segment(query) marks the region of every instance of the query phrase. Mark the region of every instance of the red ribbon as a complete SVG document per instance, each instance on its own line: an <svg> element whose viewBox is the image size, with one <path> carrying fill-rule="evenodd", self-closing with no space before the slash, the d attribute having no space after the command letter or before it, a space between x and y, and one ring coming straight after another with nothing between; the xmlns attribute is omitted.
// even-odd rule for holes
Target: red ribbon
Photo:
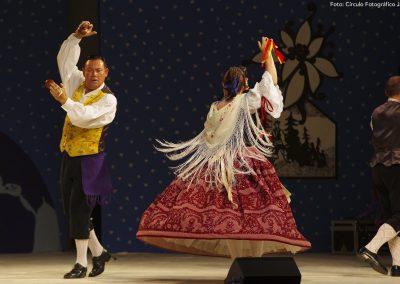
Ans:
<svg viewBox="0 0 400 284"><path fill-rule="evenodd" d="M273 107L270 101L263 96L261 98L261 119L262 125L266 130L267 126L266 124L268 123L266 109L270 112L274 111L273 110ZM272 135L268 133L268 137L271 142L272 140Z"/></svg>
<svg viewBox="0 0 400 284"><path fill-rule="evenodd" d="M284 59L284 55L278 50L277 49L275 45L274 50L275 54L277 58L281 65L282 63L283 65Z"/></svg>
<svg viewBox="0 0 400 284"><path fill-rule="evenodd" d="M261 61L261 66L264 67L267 57L267 53L269 53L273 50L280 64L283 64L284 60L284 55L277 49L277 45L274 43L273 39L268 39L266 43L265 50L264 48L263 55Z"/></svg>
<svg viewBox="0 0 400 284"><path fill-rule="evenodd" d="M273 107L270 101L263 96L261 98L261 119L263 126L265 121L266 124L267 122L267 116L266 111L267 109L270 113L271 112L273 111Z"/></svg>

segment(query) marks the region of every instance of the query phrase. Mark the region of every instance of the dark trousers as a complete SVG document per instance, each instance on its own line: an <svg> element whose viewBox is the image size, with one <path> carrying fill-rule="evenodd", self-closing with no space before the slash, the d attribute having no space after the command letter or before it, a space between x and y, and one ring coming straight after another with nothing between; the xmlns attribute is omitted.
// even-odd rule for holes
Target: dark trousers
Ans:
<svg viewBox="0 0 400 284"><path fill-rule="evenodd" d="M400 231L400 164L393 165L389 167L385 166L382 164L377 164L372 170L373 187L377 194L383 213L386 223L392 226L396 232Z"/></svg>
<svg viewBox="0 0 400 284"><path fill-rule="evenodd" d="M88 239L90 230L94 228L90 219L93 208L88 205L86 197L83 190L81 168L81 157L70 157L65 151L62 156L60 181L61 183L61 192L64 210L66 215L69 226L69 234L72 239Z"/></svg>

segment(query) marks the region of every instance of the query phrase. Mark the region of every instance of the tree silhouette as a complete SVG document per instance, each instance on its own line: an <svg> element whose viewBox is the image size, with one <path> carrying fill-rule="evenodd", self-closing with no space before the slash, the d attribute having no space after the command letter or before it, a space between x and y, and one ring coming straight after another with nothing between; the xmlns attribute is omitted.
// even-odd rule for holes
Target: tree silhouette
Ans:
<svg viewBox="0 0 400 284"><path fill-rule="evenodd" d="M303 138L304 142L302 144L302 150L300 154L299 153L300 156L301 164L306 165L312 165L313 163L313 159L312 150L310 147L309 140L310 142L310 136L306 127L304 125L303 130Z"/></svg>
<svg viewBox="0 0 400 284"><path fill-rule="evenodd" d="M293 118L292 113L291 111L286 121L286 127L284 131L285 139L285 140L287 144L286 148L287 154L287 159L290 161L298 161L300 165L302 165L301 161L298 160L302 158L298 156L301 152L301 143L299 137L299 133L297 129L295 128L298 124L298 122Z"/></svg>
<svg viewBox="0 0 400 284"><path fill-rule="evenodd" d="M310 136L308 133L308 131L306 127L304 127L303 130L303 141L304 139L303 145L307 148L309 148L309 144Z"/></svg>
<svg viewBox="0 0 400 284"><path fill-rule="evenodd" d="M318 137L316 141L316 148L317 152L320 152L321 142L320 138Z"/></svg>
<svg viewBox="0 0 400 284"><path fill-rule="evenodd" d="M286 147L283 140L283 135L280 126L280 122L279 120L275 120L273 124L273 127L271 132L273 144L274 144L274 152L272 157L270 157L274 160L275 160L279 158L279 153L281 153L282 157L285 161L287 161L286 154Z"/></svg>
<svg viewBox="0 0 400 284"><path fill-rule="evenodd" d="M326 156L324 150L321 151L321 142L320 138L317 138L316 143L317 161L317 167L319 167L319 168L327 166Z"/></svg>

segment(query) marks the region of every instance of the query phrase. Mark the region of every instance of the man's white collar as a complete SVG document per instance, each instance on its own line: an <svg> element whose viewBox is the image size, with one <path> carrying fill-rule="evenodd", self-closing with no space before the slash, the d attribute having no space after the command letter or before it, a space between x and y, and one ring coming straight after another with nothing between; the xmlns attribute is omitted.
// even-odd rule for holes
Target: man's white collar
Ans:
<svg viewBox="0 0 400 284"><path fill-rule="evenodd" d="M105 84L104 81L101 86L98 88L87 93L86 92L82 95L87 96L94 94L93 93L93 92L97 92L104 88Z"/></svg>

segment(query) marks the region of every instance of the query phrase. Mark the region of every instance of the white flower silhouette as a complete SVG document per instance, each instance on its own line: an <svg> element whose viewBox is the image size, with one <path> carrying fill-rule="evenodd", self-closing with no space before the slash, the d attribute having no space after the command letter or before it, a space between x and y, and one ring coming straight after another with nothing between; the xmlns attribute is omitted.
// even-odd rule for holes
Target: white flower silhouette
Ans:
<svg viewBox="0 0 400 284"><path fill-rule="evenodd" d="M285 109L293 106L309 93L311 95L315 94L321 82L321 74L328 77L337 77L339 76L333 63L319 54L324 41L324 37L319 36L312 38L311 27L308 20L301 25L294 39L283 29L280 34L284 46L282 50L285 55L286 60L283 67L281 80L283 84L287 86L285 94Z"/></svg>

